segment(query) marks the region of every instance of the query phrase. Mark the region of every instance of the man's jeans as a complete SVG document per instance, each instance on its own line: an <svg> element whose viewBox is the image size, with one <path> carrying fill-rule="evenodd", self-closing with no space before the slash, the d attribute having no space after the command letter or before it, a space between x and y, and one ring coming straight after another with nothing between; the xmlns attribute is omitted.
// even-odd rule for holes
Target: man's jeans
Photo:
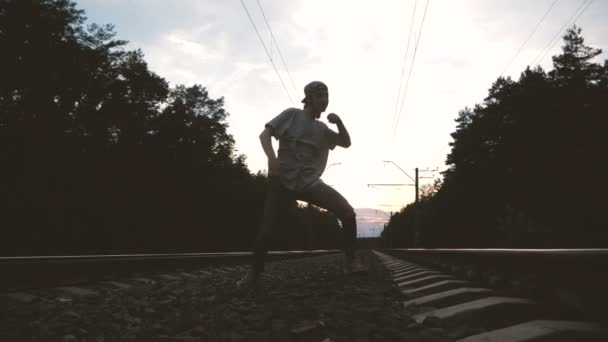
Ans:
<svg viewBox="0 0 608 342"><path fill-rule="evenodd" d="M292 191L285 188L278 176L269 176L268 181L268 189L264 207L263 220L254 247L254 272L261 273L264 269L264 260L268 247L268 243L271 233L276 227L282 212L288 209L287 206L295 200L305 201L325 209L331 212L339 218L342 224L342 246L347 257L352 258L354 254L356 238L356 216L353 208L343 196L330 186L320 182L312 186L301 192Z"/></svg>

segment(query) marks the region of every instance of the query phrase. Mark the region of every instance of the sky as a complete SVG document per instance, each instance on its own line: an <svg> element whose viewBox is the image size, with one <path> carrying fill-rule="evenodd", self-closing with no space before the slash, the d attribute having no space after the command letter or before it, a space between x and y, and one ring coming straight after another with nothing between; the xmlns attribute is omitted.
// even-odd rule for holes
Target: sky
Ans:
<svg viewBox="0 0 608 342"><path fill-rule="evenodd" d="M608 0L429 0L399 0L360 1L356 0L182 0L77 0L78 7L85 10L89 23L114 24L118 38L129 41L128 49L142 49L150 69L172 84L203 84L213 98L224 97L230 133L234 136L238 153L245 154L250 171L267 170L266 157L260 145L258 136L268 121L288 107L301 107L304 85L317 79L328 84L330 103L321 120L336 131L335 125L327 123L326 114L335 113L341 117L351 136L352 146L347 149L337 148L331 152L323 179L344 195L354 208L374 208L380 217L386 217L385 212L397 211L414 200L414 187L410 185L395 187L371 187L367 184L413 184L401 170L413 177L415 168L439 171L421 172L420 185L432 183L446 167L445 162L458 111L482 102L493 82L503 73L516 79L523 70L540 56L581 5L586 9L575 22L582 27L586 45L608 49ZM551 56L560 53L561 37L538 63L546 70L551 69ZM281 77L277 75L244 8L244 3ZM510 65L513 57L533 31L550 7L550 11ZM268 21L277 44L273 43L263 15ZM399 92L404 93L406 80L408 85L405 101ZM605 52L596 61L607 59ZM282 56L289 72L283 67Z"/></svg>

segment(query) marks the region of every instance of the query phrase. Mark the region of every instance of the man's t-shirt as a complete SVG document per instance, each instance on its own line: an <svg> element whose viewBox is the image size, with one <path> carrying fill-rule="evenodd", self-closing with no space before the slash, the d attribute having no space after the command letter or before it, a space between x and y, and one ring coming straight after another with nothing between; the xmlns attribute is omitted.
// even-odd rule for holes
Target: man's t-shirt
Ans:
<svg viewBox="0 0 608 342"><path fill-rule="evenodd" d="M301 109L289 108L267 123L265 127L272 127L272 134L279 142L278 158L280 166L280 178L286 188L296 191L302 191L319 181L326 166L329 150L335 148L339 135L328 127L322 122L313 119Z"/></svg>

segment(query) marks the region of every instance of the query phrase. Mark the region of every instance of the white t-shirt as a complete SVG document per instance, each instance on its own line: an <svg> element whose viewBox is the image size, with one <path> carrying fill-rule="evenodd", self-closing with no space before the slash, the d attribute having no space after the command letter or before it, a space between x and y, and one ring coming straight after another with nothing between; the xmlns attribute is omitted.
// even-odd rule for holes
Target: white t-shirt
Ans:
<svg viewBox="0 0 608 342"><path fill-rule="evenodd" d="M286 188L296 191L302 191L320 180L322 174L326 167L329 150L334 149L339 138L339 134L329 128L324 123L312 118L301 109L295 108L288 108L265 125L273 128L272 134L279 142L278 158L280 166L280 178Z"/></svg>

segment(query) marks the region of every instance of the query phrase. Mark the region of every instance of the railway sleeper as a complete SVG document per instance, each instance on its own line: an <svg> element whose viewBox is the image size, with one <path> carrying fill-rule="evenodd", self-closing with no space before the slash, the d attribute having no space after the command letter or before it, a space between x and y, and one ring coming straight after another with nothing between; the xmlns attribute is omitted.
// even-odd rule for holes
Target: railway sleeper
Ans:
<svg viewBox="0 0 608 342"><path fill-rule="evenodd" d="M565 320L562 312L556 311L527 299L500 295L493 290L476 286L470 282L458 280L452 277L376 251L376 255L389 271L393 272L393 280L408 299L402 303L404 307L417 313L413 315L414 320L422 327L449 338L467 342L485 341L489 342L516 341L570 341L576 338L587 341L605 341L608 336L605 329L593 323ZM475 270L464 268L467 278L476 279ZM449 265L442 265L444 269L450 270ZM459 274L464 270L459 269Z"/></svg>

